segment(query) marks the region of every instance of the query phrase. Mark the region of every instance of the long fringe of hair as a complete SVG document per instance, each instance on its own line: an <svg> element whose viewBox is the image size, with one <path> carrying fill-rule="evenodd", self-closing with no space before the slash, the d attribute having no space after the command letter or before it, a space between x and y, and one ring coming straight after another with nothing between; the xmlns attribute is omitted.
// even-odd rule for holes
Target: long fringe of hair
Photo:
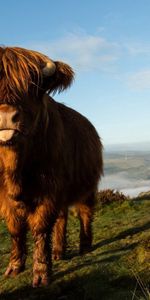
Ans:
<svg viewBox="0 0 150 300"><path fill-rule="evenodd" d="M20 95L28 93L29 87L32 84L38 86L42 78L42 69L46 63L49 58L46 56L36 51L29 50L17 47L0 47L0 82L2 94L3 97L7 98L7 94L11 93L11 97L18 98Z"/></svg>

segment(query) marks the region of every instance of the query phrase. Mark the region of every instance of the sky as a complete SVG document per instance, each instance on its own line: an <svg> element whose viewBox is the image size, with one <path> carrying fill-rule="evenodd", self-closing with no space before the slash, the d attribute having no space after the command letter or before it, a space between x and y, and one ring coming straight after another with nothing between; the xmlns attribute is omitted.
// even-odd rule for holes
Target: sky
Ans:
<svg viewBox="0 0 150 300"><path fill-rule="evenodd" d="M47 55L54 60L61 60L71 65L75 71L75 81L69 90L60 94L54 95L57 101L62 102L83 114L93 123L102 139L104 146L115 144L150 142L150 26L150 0L128 0L124 1L118 0L95 0L91 1L87 0L78 0L74 1L70 0L53 1L47 0L28 0L24 1L16 0L6 0L1 2L0 21L0 44L7 46L18 46L39 51Z"/></svg>

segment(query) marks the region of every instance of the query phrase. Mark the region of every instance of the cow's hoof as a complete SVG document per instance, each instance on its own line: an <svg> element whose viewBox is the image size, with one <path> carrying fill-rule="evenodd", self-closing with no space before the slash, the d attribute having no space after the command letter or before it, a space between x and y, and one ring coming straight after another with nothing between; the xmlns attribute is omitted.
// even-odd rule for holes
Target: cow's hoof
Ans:
<svg viewBox="0 0 150 300"><path fill-rule="evenodd" d="M4 274L5 277L12 276L10 277L15 277L16 276L20 273L24 271L25 267L26 266L21 266L17 267L12 265L9 265L6 270Z"/></svg>
<svg viewBox="0 0 150 300"><path fill-rule="evenodd" d="M80 247L79 254L82 255L86 254L92 251L92 247L93 246L89 245L84 246L86 245L82 246L84 247Z"/></svg>
<svg viewBox="0 0 150 300"><path fill-rule="evenodd" d="M52 259L56 261L64 259L65 254L63 253L65 252L54 250L53 249L52 255Z"/></svg>
<svg viewBox="0 0 150 300"><path fill-rule="evenodd" d="M50 282L50 276L43 274L44 275L40 275L36 274L38 275L34 275L32 284L33 288L37 288L41 286L48 286Z"/></svg>

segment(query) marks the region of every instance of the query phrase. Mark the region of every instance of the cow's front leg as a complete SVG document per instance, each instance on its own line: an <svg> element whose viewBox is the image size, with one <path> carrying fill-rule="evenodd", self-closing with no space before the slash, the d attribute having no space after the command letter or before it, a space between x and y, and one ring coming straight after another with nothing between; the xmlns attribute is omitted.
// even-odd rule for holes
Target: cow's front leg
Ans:
<svg viewBox="0 0 150 300"><path fill-rule="evenodd" d="M51 254L50 237L50 233L48 232L44 232L40 233L37 233L39 234L34 233L35 247L33 257L33 287L37 287L40 285L48 285L50 281L51 273Z"/></svg>
<svg viewBox="0 0 150 300"><path fill-rule="evenodd" d="M25 265L26 251L26 212L27 212L25 203L23 202L22 195L22 178L21 174L23 161L23 154L21 154L21 160L19 153L13 148L9 147L5 148L5 147L0 149L1 153L1 161L4 171L3 176L3 180L4 184L2 189L4 193L3 198L4 198L3 203L1 207L1 212L5 219L12 239L12 248L11 253L10 262L7 269L5 273L6 276L10 275L14 276L23 270Z"/></svg>
<svg viewBox="0 0 150 300"><path fill-rule="evenodd" d="M26 232L23 232L23 231L17 235L13 235L11 236L12 240L12 247L11 252L10 261L7 268L5 272L5 276L13 276L13 277L17 275L24 270L25 266L26 256Z"/></svg>
<svg viewBox="0 0 150 300"><path fill-rule="evenodd" d="M24 270L26 257L26 233L27 229L26 224L24 220L25 216L25 212L21 204L16 202L12 200L11 202L10 200L10 210L7 210L7 214L6 221L9 232L11 234L12 244L11 252L10 261L5 273L6 276L14 276Z"/></svg>
<svg viewBox="0 0 150 300"><path fill-rule="evenodd" d="M45 201L43 200L41 205L38 205L34 212L30 214L28 218L28 222L34 238L35 243L35 247L33 257L33 287L37 287L41 285L48 285L50 281L51 275L52 264L51 245L51 235L54 223L56 219L56 217L53 213L53 209L51 207L51 202L46 200Z"/></svg>

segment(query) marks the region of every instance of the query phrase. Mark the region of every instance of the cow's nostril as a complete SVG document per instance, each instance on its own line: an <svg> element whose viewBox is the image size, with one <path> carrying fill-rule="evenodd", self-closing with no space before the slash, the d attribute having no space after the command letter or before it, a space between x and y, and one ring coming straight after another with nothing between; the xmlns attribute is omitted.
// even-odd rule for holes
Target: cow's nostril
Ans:
<svg viewBox="0 0 150 300"><path fill-rule="evenodd" d="M20 114L21 113L17 112L12 116L12 122L15 123L19 121Z"/></svg>

